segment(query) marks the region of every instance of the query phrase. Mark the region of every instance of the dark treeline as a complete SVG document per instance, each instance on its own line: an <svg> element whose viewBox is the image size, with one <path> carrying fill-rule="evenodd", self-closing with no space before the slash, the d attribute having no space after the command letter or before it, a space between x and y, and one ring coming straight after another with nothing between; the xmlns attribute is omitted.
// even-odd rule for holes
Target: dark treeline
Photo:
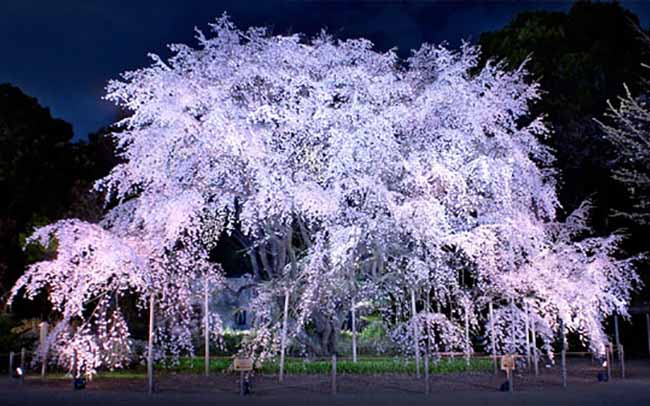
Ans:
<svg viewBox="0 0 650 406"><path fill-rule="evenodd" d="M100 177L105 176L116 163L115 150L107 130L101 130L94 134L90 134L87 141L73 142L72 125L62 120L52 118L49 109L40 106L36 99L24 94L20 89L9 84L0 84L0 197L0 286L0 293L4 299L15 281L22 273L30 258L30 252L22 249L25 239L34 227L41 226L61 218L75 217L92 221L100 218L103 208L103 202L100 196L92 190L93 182Z"/></svg>
<svg viewBox="0 0 650 406"><path fill-rule="evenodd" d="M560 181L559 194L566 213L572 211L586 198L592 197L597 210L593 220L597 230L605 232L632 225L616 221L610 214L613 209L621 209L627 204L622 187L611 179L611 171L616 159L610 144L604 140L602 130L593 119L602 117L606 110L608 100L614 100L624 92L624 83L636 94L642 89L642 83L649 73L641 64L650 62L650 45L637 17L616 3L599 3L577 2L568 13L544 12L522 13L501 30L482 34L479 41L485 59L493 58L505 60L510 68L515 68L528 58L527 68L545 92L543 99L534 106L534 114L545 114L554 132L547 142L555 151Z"/></svg>
<svg viewBox="0 0 650 406"><path fill-rule="evenodd" d="M596 208L593 222L597 232L605 234L625 228L628 234L627 255L648 249L644 235L649 231L611 215L615 211L624 211L630 204L623 187L611 178L617 157L594 119L603 117L607 107L607 100L613 100L624 92L623 84L627 84L635 96L643 91L642 81L649 76L640 65L650 62L649 34L640 27L638 18L617 3L577 2L568 13L546 12L527 12L519 15L502 30L481 34L482 59L502 59L511 67L517 67L527 58L531 78L540 82L545 94L533 112L545 114L555 133L546 141L555 150L560 181L559 193L565 215L586 198L591 198ZM108 173L117 162L114 145L108 136L109 129L102 129L82 141L74 142L71 124L52 117L48 109L40 106L36 100L10 84L2 84L0 88L0 224L0 302L4 302L8 291L34 256L22 248L24 239L33 228L62 218L73 217L89 220L99 219L103 209L102 199L92 189L93 182ZM229 241L214 253L228 271L229 264L244 268L248 262L237 250L237 241ZM34 305L32 315L39 315L38 305ZM642 291L639 298L648 296Z"/></svg>

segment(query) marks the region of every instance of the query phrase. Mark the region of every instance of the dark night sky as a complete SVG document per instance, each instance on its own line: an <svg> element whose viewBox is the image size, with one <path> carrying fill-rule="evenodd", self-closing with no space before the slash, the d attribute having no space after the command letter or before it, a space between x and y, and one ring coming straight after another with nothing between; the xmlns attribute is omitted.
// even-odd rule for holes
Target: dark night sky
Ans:
<svg viewBox="0 0 650 406"><path fill-rule="evenodd" d="M499 29L520 11L530 10L567 11L572 4L568 1L401 1L217 0L0 0L0 83L11 82L50 108L55 117L62 118L73 124L76 138L83 138L89 133L113 121L116 114L114 107L101 99L107 81L122 72L149 64L148 51L167 56L165 44L182 42L193 45L194 25L207 31L206 24L226 11L239 27L270 26L275 33L300 32L313 35L323 27L340 38L363 36L371 40L382 50L397 46L402 57L423 42L447 42L455 47L461 39L476 41L481 32ZM638 15L646 28L650 19L650 1L621 1L623 5Z"/></svg>

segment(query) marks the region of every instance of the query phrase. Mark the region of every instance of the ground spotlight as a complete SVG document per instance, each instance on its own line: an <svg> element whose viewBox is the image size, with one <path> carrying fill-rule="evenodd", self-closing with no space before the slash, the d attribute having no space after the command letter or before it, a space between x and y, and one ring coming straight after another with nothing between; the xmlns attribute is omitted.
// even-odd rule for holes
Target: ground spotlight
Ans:
<svg viewBox="0 0 650 406"><path fill-rule="evenodd" d="M12 376L16 379L23 379L24 377L24 372L23 368L19 367L17 367L13 372Z"/></svg>
<svg viewBox="0 0 650 406"><path fill-rule="evenodd" d="M79 377L75 377L73 381L73 386L74 390L81 390L85 389L86 385L86 379L82 376L77 376Z"/></svg>
<svg viewBox="0 0 650 406"><path fill-rule="evenodd" d="M597 377L598 382L607 382L609 378L607 370L607 366L608 364L606 360L602 363L602 367L604 370L598 372Z"/></svg>

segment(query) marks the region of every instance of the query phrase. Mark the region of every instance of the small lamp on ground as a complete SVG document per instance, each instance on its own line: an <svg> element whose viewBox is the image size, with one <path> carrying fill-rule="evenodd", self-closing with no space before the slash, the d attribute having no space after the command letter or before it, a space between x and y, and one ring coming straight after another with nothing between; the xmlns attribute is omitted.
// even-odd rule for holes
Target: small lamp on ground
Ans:
<svg viewBox="0 0 650 406"><path fill-rule="evenodd" d="M86 379L82 376L78 376L74 378L73 383L73 389L76 390L81 390L85 389L86 385Z"/></svg>
<svg viewBox="0 0 650 406"><path fill-rule="evenodd" d="M18 367L14 369L12 375L13 378L21 381L21 383L24 379L24 371L22 367Z"/></svg>
<svg viewBox="0 0 650 406"><path fill-rule="evenodd" d="M250 373L245 373L244 375L243 388L243 396L247 396L252 394L252 382L251 378Z"/></svg>
<svg viewBox="0 0 650 406"><path fill-rule="evenodd" d="M607 368L608 364L606 359L602 364L602 370L598 372L597 377L598 381L601 382L607 382L609 379Z"/></svg>
<svg viewBox="0 0 650 406"><path fill-rule="evenodd" d="M78 390L82 390L86 388L86 384L85 373L81 372L75 370L75 372L73 376L73 388L75 391Z"/></svg>

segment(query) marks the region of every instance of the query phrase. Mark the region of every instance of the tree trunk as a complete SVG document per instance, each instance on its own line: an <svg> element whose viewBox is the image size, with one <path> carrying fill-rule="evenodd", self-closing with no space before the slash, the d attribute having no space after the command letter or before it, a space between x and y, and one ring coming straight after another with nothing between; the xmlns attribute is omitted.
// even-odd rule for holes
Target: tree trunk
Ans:
<svg viewBox="0 0 650 406"><path fill-rule="evenodd" d="M268 255L266 247L267 244L260 244L260 250L259 254L261 265L262 263L262 268L267 275L269 279L274 279L275 275L274 270L269 263Z"/></svg>

